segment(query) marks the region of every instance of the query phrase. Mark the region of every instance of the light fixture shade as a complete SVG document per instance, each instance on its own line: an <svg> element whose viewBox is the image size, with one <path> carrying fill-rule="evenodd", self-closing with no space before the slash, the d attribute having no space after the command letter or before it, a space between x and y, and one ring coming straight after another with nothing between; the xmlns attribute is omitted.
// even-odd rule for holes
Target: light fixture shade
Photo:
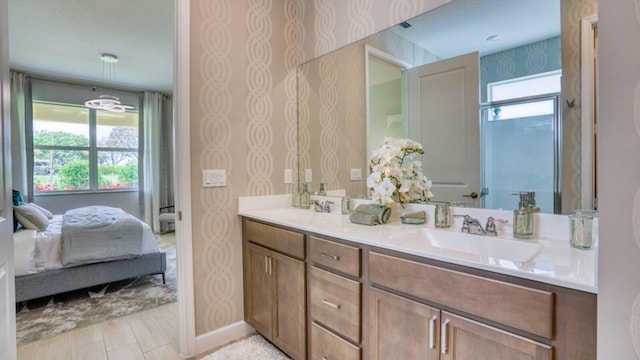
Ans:
<svg viewBox="0 0 640 360"><path fill-rule="evenodd" d="M100 95L99 98L90 99L85 102L85 106L89 108L115 112L124 112L127 110L135 108L130 105L126 105L121 103L118 97L111 95ZM115 84L115 67L118 61L118 56L111 54L101 54L101 60L103 69L102 80L105 81L105 66L108 72L108 79L110 84Z"/></svg>
<svg viewBox="0 0 640 360"><path fill-rule="evenodd" d="M122 104L119 100L119 98L111 95L102 95L98 98L87 100L84 106L94 109L117 112L124 112L129 109L133 109L133 106L129 105Z"/></svg>

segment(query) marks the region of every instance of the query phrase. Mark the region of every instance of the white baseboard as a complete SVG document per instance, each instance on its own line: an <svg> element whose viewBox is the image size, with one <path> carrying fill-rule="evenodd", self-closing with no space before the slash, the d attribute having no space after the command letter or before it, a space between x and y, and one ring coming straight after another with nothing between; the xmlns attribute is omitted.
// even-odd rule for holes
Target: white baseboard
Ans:
<svg viewBox="0 0 640 360"><path fill-rule="evenodd" d="M244 321L240 321L201 335L196 337L196 354L200 354L225 344L236 339L249 335L255 331L251 326Z"/></svg>

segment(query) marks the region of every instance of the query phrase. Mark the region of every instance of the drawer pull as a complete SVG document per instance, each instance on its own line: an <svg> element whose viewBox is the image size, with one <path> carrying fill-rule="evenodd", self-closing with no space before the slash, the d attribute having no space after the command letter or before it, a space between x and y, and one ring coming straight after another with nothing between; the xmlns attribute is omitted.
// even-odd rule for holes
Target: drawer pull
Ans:
<svg viewBox="0 0 640 360"><path fill-rule="evenodd" d="M321 360L329 360L329 357L325 356L323 356Z"/></svg>
<svg viewBox="0 0 640 360"><path fill-rule="evenodd" d="M264 256L265 264L265 274L269 275L269 258L268 256Z"/></svg>
<svg viewBox="0 0 640 360"><path fill-rule="evenodd" d="M437 316L433 316L429 321L429 349L435 349L436 347L435 335L436 329L436 321L438 317Z"/></svg>
<svg viewBox="0 0 640 360"><path fill-rule="evenodd" d="M340 257L326 252L321 252L321 256L329 258L335 261L340 261Z"/></svg>
<svg viewBox="0 0 640 360"><path fill-rule="evenodd" d="M441 350L442 354L447 354L448 350L448 335L447 331L448 329L448 325L450 321L451 320L447 319L442 323L441 332Z"/></svg>
<svg viewBox="0 0 640 360"><path fill-rule="evenodd" d="M322 303L335 309L340 309L340 305L339 304L335 304L326 299L322 299L321 301Z"/></svg>

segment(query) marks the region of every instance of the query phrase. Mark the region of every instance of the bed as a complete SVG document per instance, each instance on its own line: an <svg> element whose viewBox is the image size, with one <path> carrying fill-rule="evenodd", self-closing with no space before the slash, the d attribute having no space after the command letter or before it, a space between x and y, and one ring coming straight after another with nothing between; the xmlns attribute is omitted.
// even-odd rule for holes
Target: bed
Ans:
<svg viewBox="0 0 640 360"><path fill-rule="evenodd" d="M25 218L24 211L34 212L23 207L38 207L33 204L24 204L14 208L14 213L21 224L28 224L14 233L15 287L16 302L20 302L140 276L156 274L162 276L164 284L164 274L166 270L166 254L160 250L150 226L117 208L94 206L71 210L62 215L52 215L42 208L36 215L28 213L34 218ZM121 226L125 221L132 226L132 232ZM46 217L46 225L37 222L42 220L40 212ZM114 215L121 213L128 215L121 218Z"/></svg>

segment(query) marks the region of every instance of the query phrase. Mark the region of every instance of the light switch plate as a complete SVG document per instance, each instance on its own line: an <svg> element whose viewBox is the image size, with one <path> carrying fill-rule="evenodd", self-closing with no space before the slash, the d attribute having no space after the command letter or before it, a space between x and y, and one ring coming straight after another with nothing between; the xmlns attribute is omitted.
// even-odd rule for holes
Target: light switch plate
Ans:
<svg viewBox="0 0 640 360"><path fill-rule="evenodd" d="M350 171L350 180L353 181L358 181L362 180L362 172L360 168L351 168Z"/></svg>
<svg viewBox="0 0 640 360"><path fill-rule="evenodd" d="M226 187L226 169L206 169L202 171L203 177L203 187Z"/></svg>
<svg viewBox="0 0 640 360"><path fill-rule="evenodd" d="M291 184L292 182L292 170L290 169L284 169L284 183L287 184Z"/></svg>
<svg viewBox="0 0 640 360"><path fill-rule="evenodd" d="M312 169L305 169L305 182L310 183L312 182Z"/></svg>

